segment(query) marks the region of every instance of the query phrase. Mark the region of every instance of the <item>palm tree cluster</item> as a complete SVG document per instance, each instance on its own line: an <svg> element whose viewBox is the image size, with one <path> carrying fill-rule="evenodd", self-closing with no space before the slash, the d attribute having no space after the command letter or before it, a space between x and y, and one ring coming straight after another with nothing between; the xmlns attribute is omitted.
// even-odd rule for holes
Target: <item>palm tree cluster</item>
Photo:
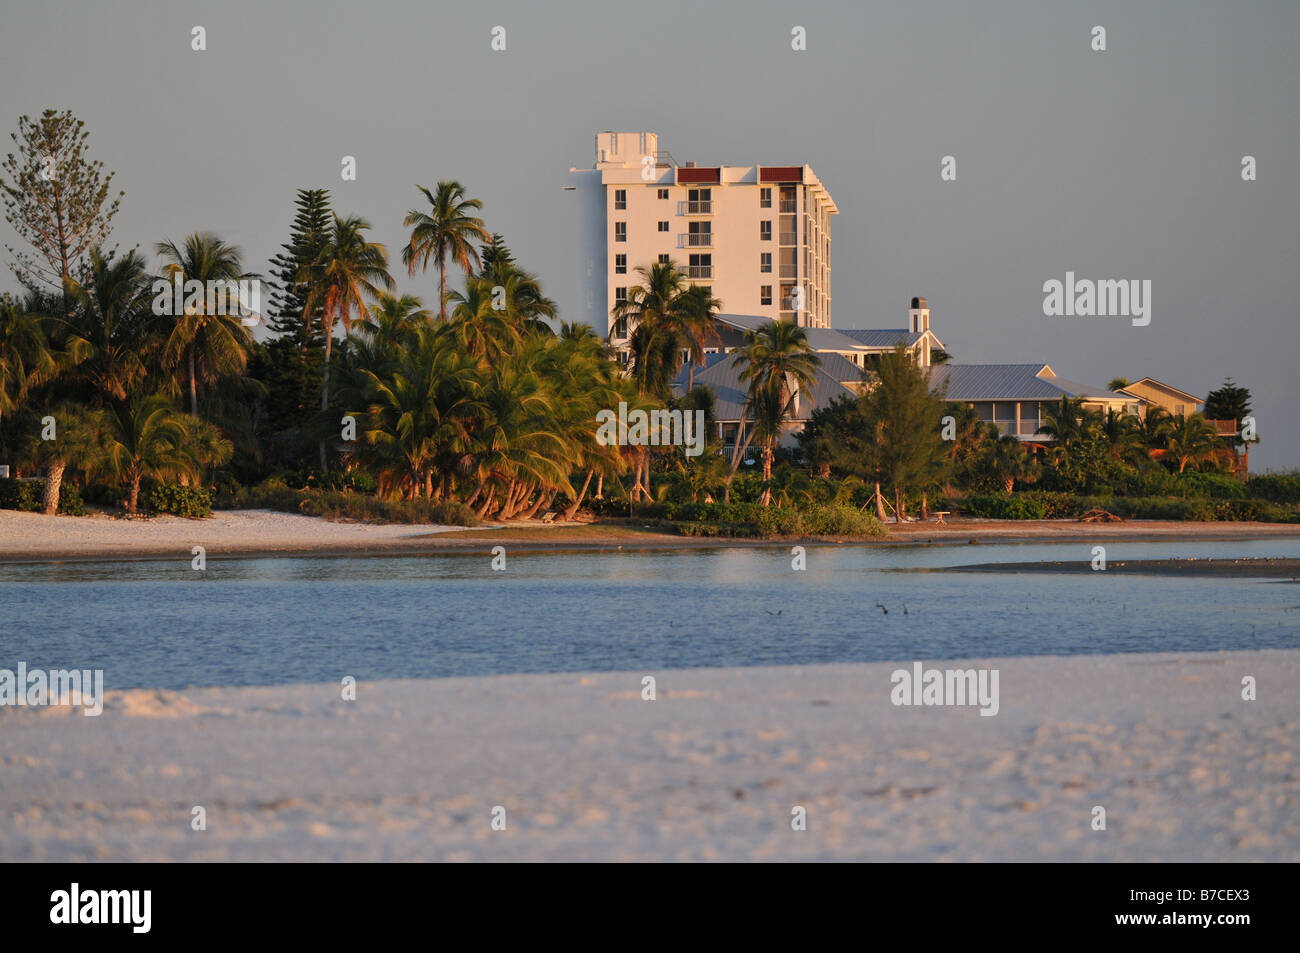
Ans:
<svg viewBox="0 0 1300 953"><path fill-rule="evenodd" d="M460 502L482 517L505 519L532 516L563 498L563 511L572 517L590 490L624 474L638 451L598 444L596 412L620 403L660 407L659 400L639 395L603 342L586 326L563 325L536 276L520 267L501 235L488 233L459 182L439 182L435 189L420 189L430 208L408 214L409 239L401 254L412 273L431 264L438 268L439 309L432 313L414 295L395 296L387 248L370 239L371 224L361 217L335 215L321 189L299 192L308 225L275 261L282 284L276 297L298 313L277 315L276 329L291 346L279 350L255 340L239 318L197 300L177 315L154 313L153 283L249 279L238 249L209 232L155 245L161 264L155 273L135 250L117 258L94 248L82 278L65 282L64 293L0 299L0 458L15 463L20 474L41 470L46 477L46 510L54 512L65 474L115 484L126 511L136 513L146 481L201 485L234 457L239 474L265 475L262 458L275 441L266 430L266 408L275 401L261 380L282 381L268 370L274 362L306 362L312 348L320 348L319 411L304 407L295 426L310 436L320 473L366 471L386 497ZM448 268L465 269L463 289L447 289Z"/></svg>
<svg viewBox="0 0 1300 953"><path fill-rule="evenodd" d="M243 370L251 338L236 316L208 315L204 304L175 317L160 318L151 310L153 280L179 271L184 279L242 277L238 251L211 235L194 234L181 247L165 242L158 247L166 265L160 275L151 275L143 257L133 250L119 257L92 248L82 276L65 278L62 295L32 291L21 301L6 295L0 303L0 450L21 471L36 469L46 471L44 512L57 512L64 475L70 470L84 477L101 477L120 487L128 514L137 512L141 481L146 478L198 484L205 468L227 463L235 448L214 423L199 417L199 391ZM188 392L190 413L182 411L179 397Z"/></svg>
<svg viewBox="0 0 1300 953"><path fill-rule="evenodd" d="M1087 466L1099 460L1111 468L1141 469L1153 460L1168 460L1181 474L1189 468L1219 470L1232 459L1232 454L1207 418L1202 413L1174 416L1156 406L1149 407L1141 418L1110 409L1104 413L1085 409L1082 400L1062 397L1060 401L1045 406L1043 423L1038 432L1052 438L1047 453L1048 462L1070 483L1087 484Z"/></svg>

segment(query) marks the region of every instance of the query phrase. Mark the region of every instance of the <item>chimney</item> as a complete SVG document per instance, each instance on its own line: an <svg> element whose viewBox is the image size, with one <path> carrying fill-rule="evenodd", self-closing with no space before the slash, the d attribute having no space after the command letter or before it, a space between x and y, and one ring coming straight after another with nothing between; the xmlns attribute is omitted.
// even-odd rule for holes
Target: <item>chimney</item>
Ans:
<svg viewBox="0 0 1300 953"><path fill-rule="evenodd" d="M909 331L919 333L929 330L930 325L929 321L930 315L927 299L923 297L912 297L911 302L911 307L909 311Z"/></svg>

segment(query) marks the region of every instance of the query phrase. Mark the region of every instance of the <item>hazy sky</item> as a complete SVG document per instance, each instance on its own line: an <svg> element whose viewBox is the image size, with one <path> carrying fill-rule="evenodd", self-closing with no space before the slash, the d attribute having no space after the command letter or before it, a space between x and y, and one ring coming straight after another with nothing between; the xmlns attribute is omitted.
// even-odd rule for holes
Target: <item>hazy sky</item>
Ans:
<svg viewBox="0 0 1300 953"><path fill-rule="evenodd" d="M456 178L485 203L484 217L564 307L575 300L573 194L562 190L569 166L590 166L596 130L652 130L679 162L812 165L841 210L833 225L833 323L840 327L903 326L910 296L928 296L934 329L959 362L1049 362L1061 376L1103 386L1114 376L1151 376L1202 396L1229 375L1252 390L1262 443L1251 455L1254 470L1300 466L1297 396L1300 198L1300 2L898 2L568 2L167 2L21 3L5 0L0 19L0 129L13 131L18 115L69 107L89 127L91 149L126 191L114 238L125 247L210 229L243 247L248 267L261 271L287 236L297 187L330 187L337 211L365 215L400 267L401 218L419 199L414 185ZM1151 280L1151 325L1134 328L1126 318L1044 317L1042 284L1069 271L1085 277ZM437 274L405 278L399 286L432 297ZM1242 155L1257 157L1258 182L1241 181ZM956 156L957 181L940 181L941 156ZM340 181L343 155L357 157L357 181ZM1092 26L1107 28L1107 51L1090 50ZM207 28L207 52L190 50L194 25ZM506 27L507 52L489 49L494 25ZM807 51L790 50L794 25L807 28Z"/></svg>

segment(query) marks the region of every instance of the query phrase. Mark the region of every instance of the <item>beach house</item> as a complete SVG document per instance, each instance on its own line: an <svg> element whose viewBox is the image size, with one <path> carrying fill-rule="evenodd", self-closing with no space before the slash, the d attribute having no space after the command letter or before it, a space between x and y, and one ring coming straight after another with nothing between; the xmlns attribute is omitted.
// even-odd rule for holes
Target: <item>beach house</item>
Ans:
<svg viewBox="0 0 1300 953"><path fill-rule="evenodd" d="M1063 378L1048 363L990 364L935 363L936 356L944 355L944 346L930 326L930 310L925 297L912 297L906 327L841 329L807 327L805 332L810 346L822 359L813 392L797 392L790 419L783 433L781 445L790 446L816 409L843 395L861 395L871 385L870 358L884 354L901 344L919 365L927 369L933 389L948 400L969 404L982 419L996 425L1002 434L1037 443L1048 439L1037 432L1045 419L1046 406L1064 397L1083 401L1084 410L1137 414L1143 398ZM729 445L738 431L747 391L729 354L744 344L744 334L771 319L763 316L723 314L717 317L715 340L706 350L704 366L696 365L694 385L712 387L716 400L714 416L722 442ZM685 366L674 382L676 392L684 394L690 374Z"/></svg>

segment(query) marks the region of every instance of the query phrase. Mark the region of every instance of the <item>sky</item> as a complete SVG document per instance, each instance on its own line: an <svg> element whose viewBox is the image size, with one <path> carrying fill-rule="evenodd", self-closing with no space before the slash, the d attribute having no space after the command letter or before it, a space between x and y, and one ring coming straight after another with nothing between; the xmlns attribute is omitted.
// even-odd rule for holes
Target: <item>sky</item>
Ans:
<svg viewBox="0 0 1300 953"><path fill-rule="evenodd" d="M246 267L262 273L288 235L297 188L329 187L337 212L363 215L390 252L401 289L436 300L436 271L409 278L400 264L404 214L422 201L415 187L455 178L484 203L483 216L566 311L576 311L574 193L563 191L569 167L591 167L597 130L652 131L680 163L811 165L841 209L832 224L833 326L901 327L912 295L928 297L934 330L958 363L1047 362L1062 377L1104 387L1112 377L1152 377L1202 396L1229 376L1252 391L1260 443L1252 452L1252 471L1300 467L1296 361L1300 360L1300 132L1300 2L1205 2L770 2L438 2L434 0L17 3L5 0L0 17L0 130L15 131L19 115L66 107L88 124L90 149L126 192L113 237L124 249L209 230L242 247ZM1139 328L1123 317L1045 316L1043 284L1069 271L1079 278L1151 281L1151 322ZM1242 156L1255 156L1257 179L1242 181ZM356 181L341 180L345 155L356 157ZM190 49L195 25L205 27L207 50ZM956 179L940 179L943 156L955 158ZM505 27L506 51L490 48L495 26ZM793 27L806 30L806 50L791 50ZM1092 50L1097 25L1105 27L1106 50ZM0 222L0 245L16 242L10 226ZM0 289L18 288L6 271Z"/></svg>

